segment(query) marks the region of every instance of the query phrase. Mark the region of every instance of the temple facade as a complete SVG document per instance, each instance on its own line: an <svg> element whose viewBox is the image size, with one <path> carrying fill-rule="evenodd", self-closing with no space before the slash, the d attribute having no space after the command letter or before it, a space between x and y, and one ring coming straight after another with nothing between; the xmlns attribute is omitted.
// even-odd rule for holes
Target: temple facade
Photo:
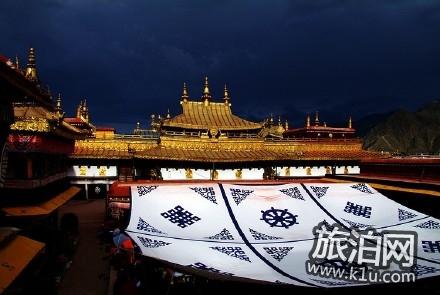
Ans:
<svg viewBox="0 0 440 295"><path fill-rule="evenodd" d="M315 120L315 125L311 126L309 115L303 128L289 129L288 122L275 121L272 117L261 122L252 122L233 114L230 93L225 85L221 99L214 99L211 93L208 78L205 78L200 98L191 98L186 84L184 84L180 100L181 112L173 117L169 112L164 115L152 115L150 127L142 129L139 122L131 135L121 135L107 131L106 136L97 126L94 136L75 142L75 152L70 156L72 163L70 174L74 183L88 186L87 191L102 191L116 179L123 181L141 179L186 180L255 180L300 177L321 177L327 174L359 174L359 161L364 158L375 157L375 153L363 151L361 140L355 137L355 129L352 128L350 119L347 127L338 128L319 123L319 119Z"/></svg>

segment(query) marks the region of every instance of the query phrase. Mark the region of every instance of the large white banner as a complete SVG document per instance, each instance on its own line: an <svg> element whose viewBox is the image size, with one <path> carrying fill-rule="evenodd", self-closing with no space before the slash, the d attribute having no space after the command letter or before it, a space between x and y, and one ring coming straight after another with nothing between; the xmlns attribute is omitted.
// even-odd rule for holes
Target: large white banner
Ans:
<svg viewBox="0 0 440 295"><path fill-rule="evenodd" d="M385 279L385 272L398 272L402 267L402 260L413 258L413 265L406 270L418 279L440 274L440 220L434 218L401 205L387 198L369 186L361 183L341 184L318 183L314 184L250 185L207 183L136 185L131 187L132 201L130 222L126 230L128 234L139 247L144 255L173 263L178 265L224 276L230 279L249 279L277 283L284 283L305 286L337 287L367 284L372 282L359 279L359 273L350 277L324 276L317 274L316 269L310 269L310 260L323 257L321 266L336 266L347 271L346 276L350 275L348 265L358 265L363 271L379 273ZM343 244L340 239L335 245L337 259L328 259L322 255L329 247L320 248L325 233L333 238L348 237ZM404 246L402 239L415 237L414 246L416 252L407 257L405 253L412 249L409 243ZM356 248L353 241L357 241L357 249L364 247L362 251L345 257L351 264L343 259L347 250ZM373 258L379 263L389 263L385 266L370 267ZM375 229L374 233L368 234L367 229ZM397 258L393 260L392 249ZM395 233L401 234L398 240Z"/></svg>

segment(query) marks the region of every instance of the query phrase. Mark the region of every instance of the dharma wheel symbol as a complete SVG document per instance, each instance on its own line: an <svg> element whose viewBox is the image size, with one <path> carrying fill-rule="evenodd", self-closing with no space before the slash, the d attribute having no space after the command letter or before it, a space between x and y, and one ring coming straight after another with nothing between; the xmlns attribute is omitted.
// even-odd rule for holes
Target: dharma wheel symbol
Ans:
<svg viewBox="0 0 440 295"><path fill-rule="evenodd" d="M283 227L287 229L288 228L293 225L298 223L296 219L298 215L294 215L289 212L288 213L288 209L276 209L272 206L271 209L265 211L261 210L262 214L262 218L259 220L263 220L272 227Z"/></svg>

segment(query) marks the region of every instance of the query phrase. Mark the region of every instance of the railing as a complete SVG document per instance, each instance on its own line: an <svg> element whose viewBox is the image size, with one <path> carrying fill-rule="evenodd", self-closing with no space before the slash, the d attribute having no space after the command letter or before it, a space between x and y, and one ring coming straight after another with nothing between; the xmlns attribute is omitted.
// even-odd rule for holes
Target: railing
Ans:
<svg viewBox="0 0 440 295"><path fill-rule="evenodd" d="M61 172L56 174L37 179L6 179L5 182L5 188L12 188L29 189L41 187L53 182L67 177L67 172Z"/></svg>
<svg viewBox="0 0 440 295"><path fill-rule="evenodd" d="M138 134L115 134L114 137L116 139L155 139L155 140L159 139L159 134Z"/></svg>
<svg viewBox="0 0 440 295"><path fill-rule="evenodd" d="M199 137L204 134L199 131L200 132L191 132L173 131L165 131L164 134L167 135L175 136L176 135L182 136Z"/></svg>
<svg viewBox="0 0 440 295"><path fill-rule="evenodd" d="M336 138L338 139L330 138L265 138L264 140L268 142L272 141L273 142L280 142L278 141L285 142L352 142L354 143L361 142L361 138L349 138L351 139L343 138Z"/></svg>

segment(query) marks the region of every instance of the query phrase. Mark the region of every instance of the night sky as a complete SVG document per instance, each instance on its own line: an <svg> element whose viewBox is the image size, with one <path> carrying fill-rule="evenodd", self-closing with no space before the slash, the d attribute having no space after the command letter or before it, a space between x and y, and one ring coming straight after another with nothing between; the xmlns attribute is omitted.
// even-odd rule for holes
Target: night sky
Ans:
<svg viewBox="0 0 440 295"><path fill-rule="evenodd" d="M29 46L36 47L39 75L43 85L48 84L53 93L62 93L65 112L72 116L80 99L87 97L94 125L113 126L122 132L130 131L138 120L145 127L152 113L166 113L168 107L173 115L180 111L179 101L183 82L188 83L191 98L200 99L204 75L208 75L213 97L222 98L224 82L229 86L233 110L236 114L253 119L262 119L272 113L288 119L291 127L303 124L306 112L320 111L322 119L330 123L345 121L349 114L357 119L372 113L380 113L403 107L412 110L440 97L440 1L421 0L381 1L370 0L362 1L326 0L322 1L260 0L141 1L109 0L0 0L0 25L2 33L0 53L15 59L16 53L24 64Z"/></svg>

